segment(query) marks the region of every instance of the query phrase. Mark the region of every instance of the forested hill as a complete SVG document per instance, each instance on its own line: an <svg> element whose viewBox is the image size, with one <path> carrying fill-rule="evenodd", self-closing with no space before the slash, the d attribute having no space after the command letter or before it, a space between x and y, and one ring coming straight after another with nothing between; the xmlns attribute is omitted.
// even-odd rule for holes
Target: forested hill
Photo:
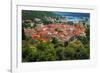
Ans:
<svg viewBox="0 0 100 73"><path fill-rule="evenodd" d="M43 19L44 16L48 16L53 17L58 16L58 15L52 12L44 11L32 11L26 10L22 10L22 18L23 20L27 19L31 19L31 20L35 18L38 18Z"/></svg>

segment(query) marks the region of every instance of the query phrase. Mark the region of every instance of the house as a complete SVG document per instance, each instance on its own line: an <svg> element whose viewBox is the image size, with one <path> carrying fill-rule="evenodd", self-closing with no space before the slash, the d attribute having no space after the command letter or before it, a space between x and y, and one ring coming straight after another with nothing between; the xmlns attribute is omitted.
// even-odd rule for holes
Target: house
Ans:
<svg viewBox="0 0 100 73"><path fill-rule="evenodd" d="M51 40L52 37L56 37L61 41L63 41L61 42L67 41L71 38L75 36L84 36L85 34L85 29L83 25L69 25L65 24L67 25L63 24L48 24L50 25L45 25L42 27L37 28L33 28L33 31L31 28L30 32L29 30L25 30L29 32L25 32L27 33L25 34L30 33L29 35L32 36L32 37L33 39L37 39L37 40L41 38L42 40L45 39L48 41ZM33 36L35 36L37 35L40 37L38 38L34 38ZM32 33L33 32L35 33Z"/></svg>

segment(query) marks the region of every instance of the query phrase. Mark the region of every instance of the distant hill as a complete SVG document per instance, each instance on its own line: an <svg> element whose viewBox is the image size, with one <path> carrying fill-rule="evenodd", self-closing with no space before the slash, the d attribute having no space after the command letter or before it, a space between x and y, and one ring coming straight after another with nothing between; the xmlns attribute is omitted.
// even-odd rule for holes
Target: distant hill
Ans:
<svg viewBox="0 0 100 73"><path fill-rule="evenodd" d="M23 20L27 19L31 19L31 20L35 18L38 18L43 19L44 16L48 16L53 17L58 16L58 15L52 12L44 11L38 11L26 10L22 10L22 18Z"/></svg>

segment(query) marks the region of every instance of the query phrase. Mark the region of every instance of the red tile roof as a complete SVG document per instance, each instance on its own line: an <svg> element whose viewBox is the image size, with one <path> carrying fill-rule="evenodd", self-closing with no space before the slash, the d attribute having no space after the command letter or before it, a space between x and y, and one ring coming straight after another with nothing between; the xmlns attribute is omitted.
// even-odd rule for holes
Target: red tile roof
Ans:
<svg viewBox="0 0 100 73"><path fill-rule="evenodd" d="M85 29L84 26L80 25L74 25L60 24L48 24L50 25L45 25L42 27L30 29L25 29L25 34L28 35L32 36L33 39L39 39L46 40L46 41L51 39L51 37L56 37L60 40L63 41L68 40L72 37L75 36L79 36L84 33L85 33ZM59 30L56 30L57 29Z"/></svg>

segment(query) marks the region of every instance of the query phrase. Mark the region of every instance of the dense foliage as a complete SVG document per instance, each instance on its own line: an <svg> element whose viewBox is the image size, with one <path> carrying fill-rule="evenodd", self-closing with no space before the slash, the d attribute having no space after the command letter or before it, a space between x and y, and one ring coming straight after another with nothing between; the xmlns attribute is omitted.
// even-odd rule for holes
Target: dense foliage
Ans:
<svg viewBox="0 0 100 73"><path fill-rule="evenodd" d="M90 56L89 51L90 53L89 49L89 45L85 43L85 44L83 43L79 40L75 40L75 39L71 41L66 43L67 42L63 43L59 42L58 40L54 38L51 42L45 42L37 40L33 40L30 38L31 39L27 39L27 41L23 41L22 52L22 59L23 57L22 61L25 62L31 62L44 61L48 61L63 60L72 60L89 59Z"/></svg>

